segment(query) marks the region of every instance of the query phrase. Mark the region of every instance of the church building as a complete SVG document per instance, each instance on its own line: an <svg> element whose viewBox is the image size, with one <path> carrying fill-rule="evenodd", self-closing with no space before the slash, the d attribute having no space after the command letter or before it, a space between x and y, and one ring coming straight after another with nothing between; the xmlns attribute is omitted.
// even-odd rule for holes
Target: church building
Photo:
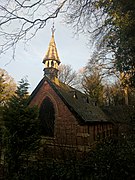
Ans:
<svg viewBox="0 0 135 180"><path fill-rule="evenodd" d="M51 146L63 147L69 149L73 149L79 151L87 151L91 149L91 147L95 145L97 141L111 135L112 133L112 123L108 121L107 117L104 113L99 107L94 105L90 97L84 94L76 89L65 84L59 81L58 76L58 68L61 62L58 54L54 37L54 29L52 29L52 36L49 45L48 50L43 60L44 66L44 76L39 83L35 89L31 94L29 103L31 107L32 106L37 105L39 109L39 119L41 127L41 135L43 140L46 145Z"/></svg>

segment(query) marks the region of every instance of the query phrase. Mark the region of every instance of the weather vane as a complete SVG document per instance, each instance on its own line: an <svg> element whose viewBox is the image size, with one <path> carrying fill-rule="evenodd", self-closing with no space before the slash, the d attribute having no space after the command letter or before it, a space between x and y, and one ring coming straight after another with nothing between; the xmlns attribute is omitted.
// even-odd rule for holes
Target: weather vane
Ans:
<svg viewBox="0 0 135 180"><path fill-rule="evenodd" d="M52 35L54 35L55 30L56 30L54 26L54 21L53 19L53 24L51 29L52 31Z"/></svg>

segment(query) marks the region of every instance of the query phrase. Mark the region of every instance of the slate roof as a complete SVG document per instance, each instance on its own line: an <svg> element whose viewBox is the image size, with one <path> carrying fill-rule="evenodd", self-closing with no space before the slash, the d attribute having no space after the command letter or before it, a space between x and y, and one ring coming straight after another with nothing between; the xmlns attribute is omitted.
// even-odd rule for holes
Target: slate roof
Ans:
<svg viewBox="0 0 135 180"><path fill-rule="evenodd" d="M59 82L59 85L58 85L53 82L47 77L45 76L40 82L36 88L33 92L30 97L30 101L31 101L45 81L47 81L49 84L61 99L66 105L69 109L76 117L79 121L81 123L97 123L101 122L104 123L108 123L108 118L105 114L98 106L94 106L92 101L88 96L77 90L61 82Z"/></svg>
<svg viewBox="0 0 135 180"><path fill-rule="evenodd" d="M119 105L115 106L108 106L103 108L103 111L106 113L109 118L111 122L116 123L126 123L128 122L129 124L129 120L131 123L132 119L135 123L135 107L133 106L122 105Z"/></svg>

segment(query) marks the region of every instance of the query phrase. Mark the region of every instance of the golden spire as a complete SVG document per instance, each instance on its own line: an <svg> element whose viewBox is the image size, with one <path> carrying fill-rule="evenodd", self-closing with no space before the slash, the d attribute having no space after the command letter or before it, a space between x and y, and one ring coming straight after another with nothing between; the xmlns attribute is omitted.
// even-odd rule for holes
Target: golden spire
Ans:
<svg viewBox="0 0 135 180"><path fill-rule="evenodd" d="M54 31L55 33L54 22L53 25L51 29L52 31L52 35L49 45L47 52L43 60L44 65L45 63L44 71L44 75L49 77L52 81L53 80L57 79L58 75L58 67L60 63L60 61L57 50L54 38Z"/></svg>
<svg viewBox="0 0 135 180"><path fill-rule="evenodd" d="M51 29L52 31L52 35L49 45L47 52L43 60L44 65L46 61L51 60L55 61L59 64L60 64L60 60L58 54L55 41L54 38L54 31L55 33L54 22L53 25Z"/></svg>

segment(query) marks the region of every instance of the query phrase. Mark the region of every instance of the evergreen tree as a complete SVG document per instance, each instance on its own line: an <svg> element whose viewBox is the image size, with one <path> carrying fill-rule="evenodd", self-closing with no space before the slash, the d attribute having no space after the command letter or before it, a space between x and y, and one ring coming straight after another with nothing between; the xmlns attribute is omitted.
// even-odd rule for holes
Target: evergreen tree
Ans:
<svg viewBox="0 0 135 180"><path fill-rule="evenodd" d="M5 138L4 136L5 144L5 159L7 166L8 170L8 174L11 179L17 177L18 171L19 173L19 168L21 165L20 161L22 157L27 157L27 158L32 155L30 154L35 151L38 148L40 139L39 133L38 112L36 107L29 107L27 103L28 97L28 82L25 80L21 80L19 85L17 88L16 94L12 96L12 97L7 105L5 106L3 114L3 119L5 127Z"/></svg>
<svg viewBox="0 0 135 180"><path fill-rule="evenodd" d="M2 106L12 97L15 92L16 88L16 84L14 80L5 70L0 68L0 108L2 108Z"/></svg>

